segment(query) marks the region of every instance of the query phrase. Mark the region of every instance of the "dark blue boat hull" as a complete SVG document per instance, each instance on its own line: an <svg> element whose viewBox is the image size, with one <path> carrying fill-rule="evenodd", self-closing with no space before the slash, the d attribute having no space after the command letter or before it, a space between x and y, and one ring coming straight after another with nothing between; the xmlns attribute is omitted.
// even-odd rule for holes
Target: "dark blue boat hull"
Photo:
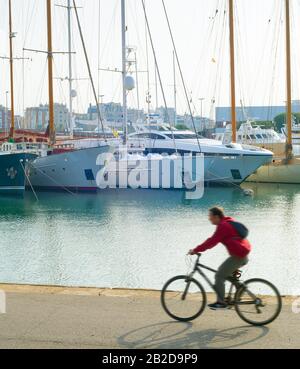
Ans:
<svg viewBox="0 0 300 369"><path fill-rule="evenodd" d="M37 155L29 153L4 153L0 155L0 195L6 194L17 195L23 195L25 190L26 180L26 175L25 173L28 163L36 159Z"/></svg>

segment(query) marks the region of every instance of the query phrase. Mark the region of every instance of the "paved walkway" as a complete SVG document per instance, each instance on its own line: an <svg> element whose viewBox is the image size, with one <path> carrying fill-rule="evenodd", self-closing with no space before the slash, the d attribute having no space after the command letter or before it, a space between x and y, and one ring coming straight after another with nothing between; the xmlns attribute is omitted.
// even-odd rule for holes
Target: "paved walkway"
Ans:
<svg viewBox="0 0 300 369"><path fill-rule="evenodd" d="M143 291L112 291L92 289L66 289L54 288L6 286L0 286L0 289L7 291L7 314L0 315L0 348L131 348L179 349L216 348L300 348L300 315L293 314L291 308L292 299L286 299L284 310L277 322L266 328L256 328L247 326L231 311L216 313L207 310L201 318L191 324L183 324L170 321L161 308L158 293Z"/></svg>

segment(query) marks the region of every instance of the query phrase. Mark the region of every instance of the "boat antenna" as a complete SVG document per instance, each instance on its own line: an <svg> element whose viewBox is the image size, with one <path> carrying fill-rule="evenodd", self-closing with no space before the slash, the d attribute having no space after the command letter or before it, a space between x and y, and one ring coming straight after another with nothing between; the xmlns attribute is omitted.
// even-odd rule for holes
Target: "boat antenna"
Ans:
<svg viewBox="0 0 300 369"><path fill-rule="evenodd" d="M287 73L287 132L286 157L287 161L291 159L293 155L292 136L292 102L291 67L291 43L290 20L290 0L285 0L286 14L286 59L287 69L286 67Z"/></svg>
<svg viewBox="0 0 300 369"><path fill-rule="evenodd" d="M174 126L176 129L177 123L177 88L176 71L176 60L175 51L173 51L173 72L174 90L174 111L175 109L174 116Z"/></svg>
<svg viewBox="0 0 300 369"><path fill-rule="evenodd" d="M237 130L236 107L236 97L235 74L235 50L234 27L234 11L233 0L229 0L229 15L230 37L230 55L231 85L231 109L232 131L232 142L236 144L237 138Z"/></svg>
<svg viewBox="0 0 300 369"><path fill-rule="evenodd" d="M92 74L89 60L85 43L84 39L81 25L78 12L78 8L76 4L76 0L73 0L73 5L75 12L78 27L82 44L85 57L88 70L89 76L91 83L94 97L96 105L98 117L98 119L101 125L104 136L105 141L107 141L106 132L105 134L104 124L102 116L100 109L98 98Z"/></svg>
<svg viewBox="0 0 300 369"><path fill-rule="evenodd" d="M173 143L177 154L178 152L173 127L172 127L168 109L166 97L164 89L161 75L159 67L156 53L153 40L151 31L148 17L145 2L145 0L141 0L142 5L144 13L146 23L146 27L148 32L150 42L153 55L154 59L156 72L162 94L165 110L166 108L167 124L168 122L171 128Z"/></svg>
<svg viewBox="0 0 300 369"><path fill-rule="evenodd" d="M10 134L10 138L14 138L15 126L15 122L14 103L14 74L13 61L14 63L13 54L13 39L15 35L14 34L12 28L12 7L11 0L9 0L9 35L10 55L9 59L10 63L10 82L11 108L11 119Z"/></svg>
<svg viewBox="0 0 300 369"><path fill-rule="evenodd" d="M69 118L69 123L70 135L72 139L74 136L73 115L73 75L72 54L72 33L71 29L72 25L71 13L72 9L71 4L71 0L68 0L67 8L68 14L68 35L69 67Z"/></svg>
<svg viewBox="0 0 300 369"><path fill-rule="evenodd" d="M121 16L122 44L122 71L123 93L123 119L124 141L124 145L127 143L128 129L127 125L128 121L127 100L126 79L127 75L127 71L126 42L126 34L127 30L126 21L126 11L125 0L121 0Z"/></svg>
<svg viewBox="0 0 300 369"><path fill-rule="evenodd" d="M50 143L52 146L55 142L55 130L54 113L54 109L53 76L53 61L52 38L52 17L51 4L51 0L46 0L47 4L47 27L48 49L48 75L49 103L49 137Z"/></svg>
<svg viewBox="0 0 300 369"><path fill-rule="evenodd" d="M179 59L178 53L173 34L168 14L164 0L162 0L162 3L168 27L171 39L173 45L174 55L177 62L178 67L182 82L186 99L188 104L189 111L193 126L194 130L197 135L197 141L200 153L202 152L201 144L200 143L199 136L198 136L195 122L190 101L188 94L187 88L183 74L183 73Z"/></svg>

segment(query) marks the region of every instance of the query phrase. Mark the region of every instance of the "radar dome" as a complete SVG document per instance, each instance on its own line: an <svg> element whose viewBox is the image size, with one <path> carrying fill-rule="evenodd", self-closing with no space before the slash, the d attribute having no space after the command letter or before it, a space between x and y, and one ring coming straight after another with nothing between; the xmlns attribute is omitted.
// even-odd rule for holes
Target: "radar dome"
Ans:
<svg viewBox="0 0 300 369"><path fill-rule="evenodd" d="M126 90L131 91L134 89L135 89L135 81L133 77L131 76L126 76L125 81L125 86Z"/></svg>

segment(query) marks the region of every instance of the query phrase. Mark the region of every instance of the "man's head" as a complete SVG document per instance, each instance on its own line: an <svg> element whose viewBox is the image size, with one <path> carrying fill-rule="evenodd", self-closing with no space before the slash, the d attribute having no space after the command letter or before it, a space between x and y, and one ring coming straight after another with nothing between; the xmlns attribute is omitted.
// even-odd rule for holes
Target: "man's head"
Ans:
<svg viewBox="0 0 300 369"><path fill-rule="evenodd" d="M224 209L220 207L214 207L209 210L209 218L210 222L214 225L219 225L222 220L223 220L225 216Z"/></svg>

